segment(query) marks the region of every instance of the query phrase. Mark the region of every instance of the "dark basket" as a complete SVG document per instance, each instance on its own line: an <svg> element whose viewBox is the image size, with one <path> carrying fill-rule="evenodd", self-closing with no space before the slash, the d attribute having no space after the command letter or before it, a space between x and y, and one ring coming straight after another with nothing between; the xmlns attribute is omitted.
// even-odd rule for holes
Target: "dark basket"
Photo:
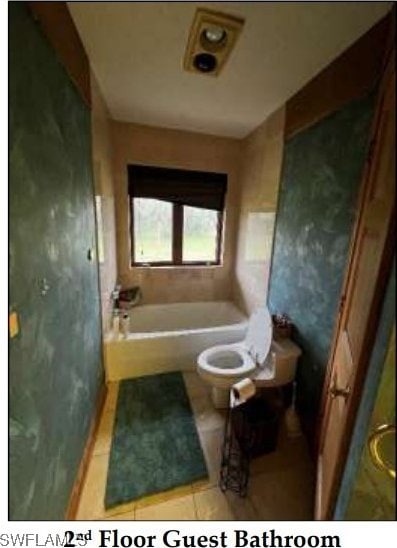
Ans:
<svg viewBox="0 0 397 548"><path fill-rule="evenodd" d="M280 340L293 337L292 336L293 325L284 326L280 326L274 325L273 329L274 335L275 340Z"/></svg>
<svg viewBox="0 0 397 548"><path fill-rule="evenodd" d="M273 331L274 339L278 340L287 338L291 338L293 331L293 324L286 315L278 315L272 314Z"/></svg>
<svg viewBox="0 0 397 548"><path fill-rule="evenodd" d="M231 413L232 429L242 451L252 457L256 457L276 450L280 419L280 410L262 398L253 398L245 403L233 408Z"/></svg>

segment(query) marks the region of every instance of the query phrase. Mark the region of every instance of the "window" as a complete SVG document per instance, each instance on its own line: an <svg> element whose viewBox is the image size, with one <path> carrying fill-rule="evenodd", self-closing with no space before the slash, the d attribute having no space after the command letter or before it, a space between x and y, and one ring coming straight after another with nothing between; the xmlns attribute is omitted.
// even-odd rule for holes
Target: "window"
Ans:
<svg viewBox="0 0 397 548"><path fill-rule="evenodd" d="M172 204L159 200L143 198L135 198L133 205L134 237L135 262L143 263L162 262L168 262L172 261L172 219L173 217Z"/></svg>
<svg viewBox="0 0 397 548"><path fill-rule="evenodd" d="M173 265L211 265L220 264L223 214L227 182L227 176L223 174L141 166L128 166L130 210L131 250L131 265L148 265L152 266Z"/></svg>
<svg viewBox="0 0 397 548"><path fill-rule="evenodd" d="M188 206L183 206L183 239L182 254L183 262L204 261L215 263L217 259L217 254L218 216L218 212L212 210L196 208Z"/></svg>

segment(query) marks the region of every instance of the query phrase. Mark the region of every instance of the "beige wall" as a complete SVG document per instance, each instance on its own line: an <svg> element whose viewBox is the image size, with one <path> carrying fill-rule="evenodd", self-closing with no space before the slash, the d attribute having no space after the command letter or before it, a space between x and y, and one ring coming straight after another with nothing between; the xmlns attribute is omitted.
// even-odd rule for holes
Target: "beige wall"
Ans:
<svg viewBox="0 0 397 548"><path fill-rule="evenodd" d="M266 299L270 267L274 226L282 161L285 111L284 107L274 113L242 142L242 161L239 182L240 190L238 232L233 285L233 298L242 309L250 313Z"/></svg>
<svg viewBox="0 0 397 548"><path fill-rule="evenodd" d="M92 124L92 148L94 172L95 194L101 196L103 228L103 260L99 266L103 329L106 331L109 324L111 309L110 293L114 288L117 276L115 226L115 210L113 184L112 161L112 156L110 134L110 121L107 108L102 98L100 90L93 74L91 74Z"/></svg>
<svg viewBox="0 0 397 548"><path fill-rule="evenodd" d="M113 168L115 186L117 234L118 281L125 287L139 284L143 293L143 303L182 302L230 299L233 271L236 223L236 201L238 194L238 167L241 142L237 140L175 130L171 130L119 122L112 122L112 143L114 158ZM127 184L127 166L130 162L151 165L228 173L228 189L226 207L223 262L221 266L207 267L130 267L129 218Z"/></svg>

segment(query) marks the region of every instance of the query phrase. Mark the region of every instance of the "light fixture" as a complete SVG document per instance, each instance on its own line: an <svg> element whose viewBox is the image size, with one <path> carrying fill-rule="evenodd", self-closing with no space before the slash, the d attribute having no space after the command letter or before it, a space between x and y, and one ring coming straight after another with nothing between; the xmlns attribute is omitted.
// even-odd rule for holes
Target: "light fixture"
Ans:
<svg viewBox="0 0 397 548"><path fill-rule="evenodd" d="M203 38L207 41L212 44L219 44L225 41L227 34L224 28L223 28L219 26L211 26L203 30Z"/></svg>
<svg viewBox="0 0 397 548"><path fill-rule="evenodd" d="M235 44L243 26L244 20L238 17L216 12L202 8L198 8L195 15L189 37L184 60L184 67L186 71L204 73L216 76L220 73Z"/></svg>
<svg viewBox="0 0 397 548"><path fill-rule="evenodd" d="M209 42L214 43L219 43L225 39L226 35L226 30L219 26L210 26L203 31L205 37Z"/></svg>
<svg viewBox="0 0 397 548"><path fill-rule="evenodd" d="M208 53L200 53L195 56L193 61L195 68L201 72L207 73L215 70L217 63L216 57L212 54Z"/></svg>
<svg viewBox="0 0 397 548"><path fill-rule="evenodd" d="M225 47L227 42L227 31L220 26L209 26L203 29L200 36L200 44L203 49L210 52L214 53L219 51Z"/></svg>

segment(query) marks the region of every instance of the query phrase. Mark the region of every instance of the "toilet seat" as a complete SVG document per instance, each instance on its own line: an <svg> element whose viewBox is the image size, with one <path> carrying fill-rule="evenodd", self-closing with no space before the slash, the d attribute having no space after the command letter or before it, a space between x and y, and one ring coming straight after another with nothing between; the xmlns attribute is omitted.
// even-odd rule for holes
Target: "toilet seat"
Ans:
<svg viewBox="0 0 397 548"><path fill-rule="evenodd" d="M256 366L264 363L269 352L272 338L272 322L270 314L266 306L262 306L255 311L251 316L248 325L246 338L242 341L237 343L218 345L209 348L205 350L199 355L197 360L199 373L204 374L208 377L224 382L228 379L233 382L236 378L247 375L255 370ZM231 364L235 360L235 365ZM225 355L229 355L227 359Z"/></svg>
<svg viewBox="0 0 397 548"><path fill-rule="evenodd" d="M237 382L245 377L251 377L257 368L264 366L270 347L272 339L272 321L269 311L265 305L257 309L250 317L245 339L236 343L218 345L205 349L197 358L197 370L199 374L211 387L211 393L212 401L215 407L221 409L228 407L230 400L230 388Z"/></svg>
<svg viewBox="0 0 397 548"><path fill-rule="evenodd" d="M231 344L217 345L209 348L202 352L198 358L198 365L206 371L211 374L218 377L233 377L247 374L253 371L256 367L256 363L243 343L235 343ZM229 359L223 361L228 361L230 362L234 359L236 359L237 366L220 366L219 363L225 357L225 353L231 355ZM218 360L218 364L214 363Z"/></svg>
<svg viewBox="0 0 397 548"><path fill-rule="evenodd" d="M218 409L224 409L230 406L230 389L237 382L246 377L251 378L257 387L283 386L293 381L295 374L297 361L302 351L290 340L279 342L272 341L272 319L269 311L266 306L261 306L250 317L245 339L236 343L217 345L206 349L197 357L197 372L211 387L211 396L214 407Z"/></svg>

